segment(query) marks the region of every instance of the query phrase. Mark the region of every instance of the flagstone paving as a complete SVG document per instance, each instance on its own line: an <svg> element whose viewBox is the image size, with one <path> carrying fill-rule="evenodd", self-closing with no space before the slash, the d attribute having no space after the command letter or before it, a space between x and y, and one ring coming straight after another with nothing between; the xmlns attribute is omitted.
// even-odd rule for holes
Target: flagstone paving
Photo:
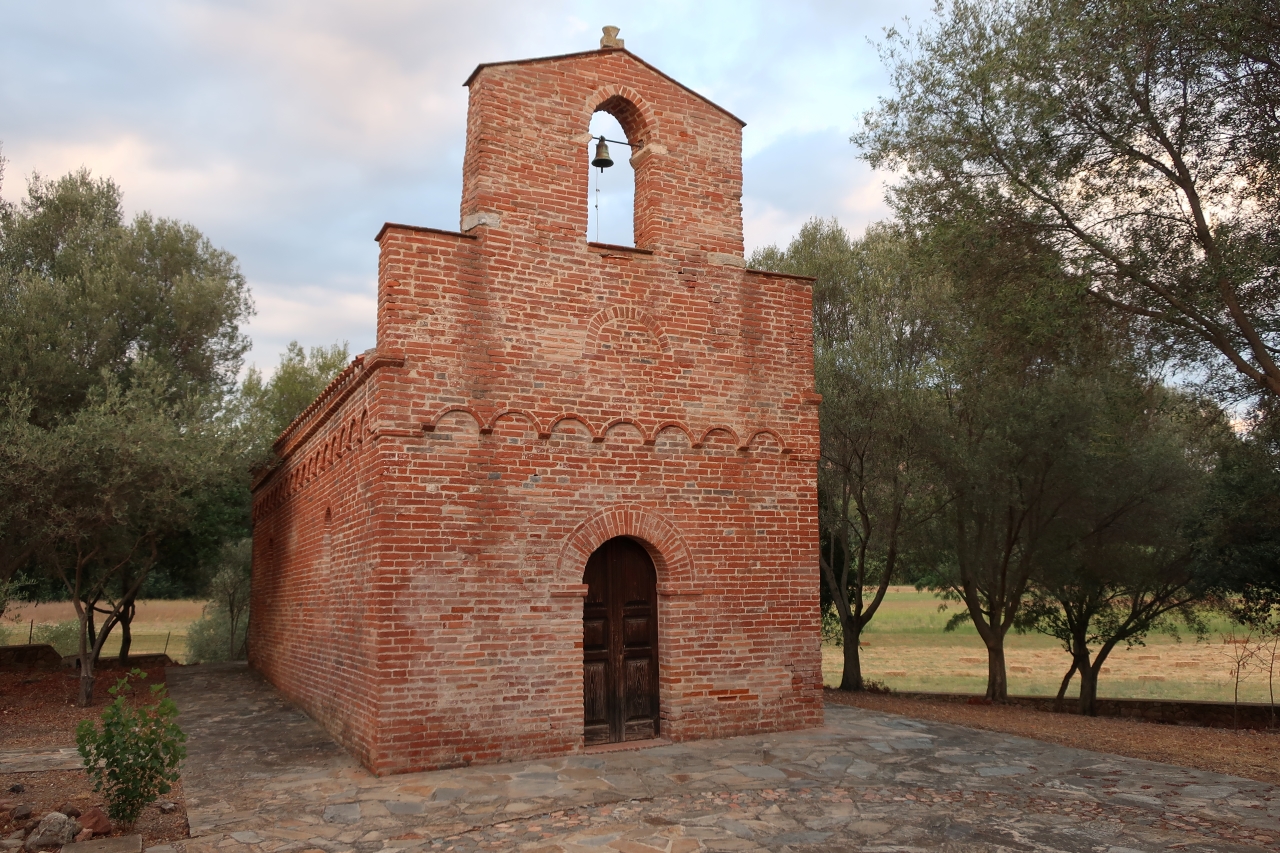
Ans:
<svg viewBox="0 0 1280 853"><path fill-rule="evenodd" d="M55 770L78 770L84 765L76 747L56 748L38 747L4 751L0 751L0 774L23 772L37 772Z"/></svg>
<svg viewBox="0 0 1280 853"><path fill-rule="evenodd" d="M533 853L692 853L698 851L1064 851L1083 853L1128 853L1171 849L1223 853L1280 848L1280 790L1250 780L1046 744L1036 741L828 704L821 729L378 778L363 770L314 723L242 664L173 668L166 676L189 738L183 781L192 837L155 853L330 853L427 850L509 850Z"/></svg>

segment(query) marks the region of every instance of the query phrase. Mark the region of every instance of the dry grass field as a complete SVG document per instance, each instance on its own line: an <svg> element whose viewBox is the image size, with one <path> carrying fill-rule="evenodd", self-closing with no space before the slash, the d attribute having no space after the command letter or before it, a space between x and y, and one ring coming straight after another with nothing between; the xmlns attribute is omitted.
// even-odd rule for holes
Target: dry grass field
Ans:
<svg viewBox="0 0 1280 853"><path fill-rule="evenodd" d="M169 655L177 661L184 660L186 649L186 633L189 625L200 617L206 602L197 600L145 600L139 602L133 626L132 651L136 653L163 652L167 648ZM15 605L5 615L6 640L12 644L25 643L30 635L32 623L36 626L62 623L77 619L74 607L70 602ZM119 646L118 632L113 631L104 648L104 655L111 656L118 654Z"/></svg>
<svg viewBox="0 0 1280 853"><path fill-rule="evenodd" d="M986 652L971 625L947 633L942 630L951 611L939 612L939 599L910 587L894 587L863 638L862 656L864 675L896 690L983 693L986 681ZM1141 647L1120 648L1110 656L1099 685L1100 695L1109 697L1194 699L1230 702L1232 695L1228 650L1216 632L1203 643L1184 633L1180 640L1166 634L1152 634ZM1056 640L1036 634L1010 634L1007 643L1010 692L1022 695L1054 695L1070 662ZM187 627L200 616L205 602L190 600L139 601L133 648L137 653L167 651L176 660L185 660ZM32 619L36 625L62 623L76 618L72 604L65 602L14 607L5 617L8 643L26 643ZM1240 699L1252 702L1270 701L1266 674L1254 672L1242 682ZM838 685L843 650L824 645L824 682L831 687ZM118 653L118 636L112 636L104 652L109 656ZM1221 633L1231 628L1224 623L1213 626ZM1280 675L1278 671L1276 689L1280 694Z"/></svg>
<svg viewBox="0 0 1280 853"><path fill-rule="evenodd" d="M862 638L867 645L861 649L864 677L883 682L895 690L981 693L985 691L987 661L985 648L973 627L967 625L948 633L942 629L953 610L938 612L939 599L910 587L894 587ZM1180 639L1159 632L1146 638L1144 646L1120 647L1109 657L1098 685L1101 697L1172 698L1231 702L1233 690L1229 649L1217 634L1231 629L1225 622L1213 626L1218 630L1202 643L1184 631ZM1022 695L1055 695L1071 661L1057 641L1039 634L1018 635L1011 632L1007 639L1007 658L1010 693ZM1240 684L1240 701L1268 702L1269 694L1267 674L1253 672ZM828 687L838 685L842 663L842 649L824 645L824 680ZM1278 660L1275 687L1280 695L1280 664ZM1077 678L1068 694L1076 696Z"/></svg>

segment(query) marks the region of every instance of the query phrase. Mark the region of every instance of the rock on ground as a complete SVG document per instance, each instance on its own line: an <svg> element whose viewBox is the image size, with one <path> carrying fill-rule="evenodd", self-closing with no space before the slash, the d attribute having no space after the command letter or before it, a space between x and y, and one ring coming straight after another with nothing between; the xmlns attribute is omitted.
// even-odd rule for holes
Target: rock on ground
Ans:
<svg viewBox="0 0 1280 853"><path fill-rule="evenodd" d="M112 830L112 824L107 815L99 807L92 807L79 816L79 822L82 828L91 830L96 835L109 835Z"/></svg>
<svg viewBox="0 0 1280 853"><path fill-rule="evenodd" d="M70 843L81 830L80 824L73 818L59 812L50 812L43 817L37 827L27 839L23 847L29 853L39 850L65 846Z"/></svg>

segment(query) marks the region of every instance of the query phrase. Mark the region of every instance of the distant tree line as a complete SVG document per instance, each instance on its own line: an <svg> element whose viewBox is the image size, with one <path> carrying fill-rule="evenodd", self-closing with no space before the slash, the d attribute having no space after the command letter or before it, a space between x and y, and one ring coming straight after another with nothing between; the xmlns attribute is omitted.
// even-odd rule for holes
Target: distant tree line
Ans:
<svg viewBox="0 0 1280 853"><path fill-rule="evenodd" d="M313 349L309 355L294 343L269 381L252 368L241 382L242 359L250 344L242 329L254 309L236 258L214 246L193 226L143 213L126 222L117 185L82 170L53 181L33 175L21 204L0 202L0 440L0 616L12 598L54 598L73 602L80 622L81 702L91 701L96 661L108 636L119 630L122 658L129 655L132 621L139 595L199 595L228 586L227 570L247 575L245 540L249 531L249 470L272 461L271 442L347 361L346 345ZM233 634L246 616L240 594L232 621Z"/></svg>
<svg viewBox="0 0 1280 853"><path fill-rule="evenodd" d="M1204 606L1228 608L1236 618L1275 629L1280 609L1280 344L1280 144L1280 22L1258 3L1052 0L954 1L920 32L889 34L881 50L895 86L853 139L871 165L899 172L889 200L896 217L853 240L833 221L812 220L788 247L760 250L751 265L814 276L815 349L823 431L819 480L823 601L839 622L844 652L843 690L863 688L857 641L894 579L928 587L959 607L951 623L971 622L988 650L988 698L1007 698L1004 644L1009 630L1038 630L1060 640L1071 659L1059 696L1078 675L1080 710L1094 712L1099 674L1110 651L1178 618L1195 630Z"/></svg>

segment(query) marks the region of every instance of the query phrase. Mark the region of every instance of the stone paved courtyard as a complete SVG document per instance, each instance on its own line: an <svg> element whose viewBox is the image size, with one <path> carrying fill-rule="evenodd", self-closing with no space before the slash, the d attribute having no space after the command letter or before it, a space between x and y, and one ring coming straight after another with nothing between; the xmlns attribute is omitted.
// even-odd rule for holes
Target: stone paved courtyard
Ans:
<svg viewBox="0 0 1280 853"><path fill-rule="evenodd" d="M290 853L294 851L491 850L651 853L655 851L1071 851L1107 853L1166 850L1225 851L1280 849L1280 790L1247 780L828 704L823 729L379 778L372 776L336 746L320 728L242 664L170 669L168 682L190 740L183 778L192 838L174 846L193 853Z"/></svg>

